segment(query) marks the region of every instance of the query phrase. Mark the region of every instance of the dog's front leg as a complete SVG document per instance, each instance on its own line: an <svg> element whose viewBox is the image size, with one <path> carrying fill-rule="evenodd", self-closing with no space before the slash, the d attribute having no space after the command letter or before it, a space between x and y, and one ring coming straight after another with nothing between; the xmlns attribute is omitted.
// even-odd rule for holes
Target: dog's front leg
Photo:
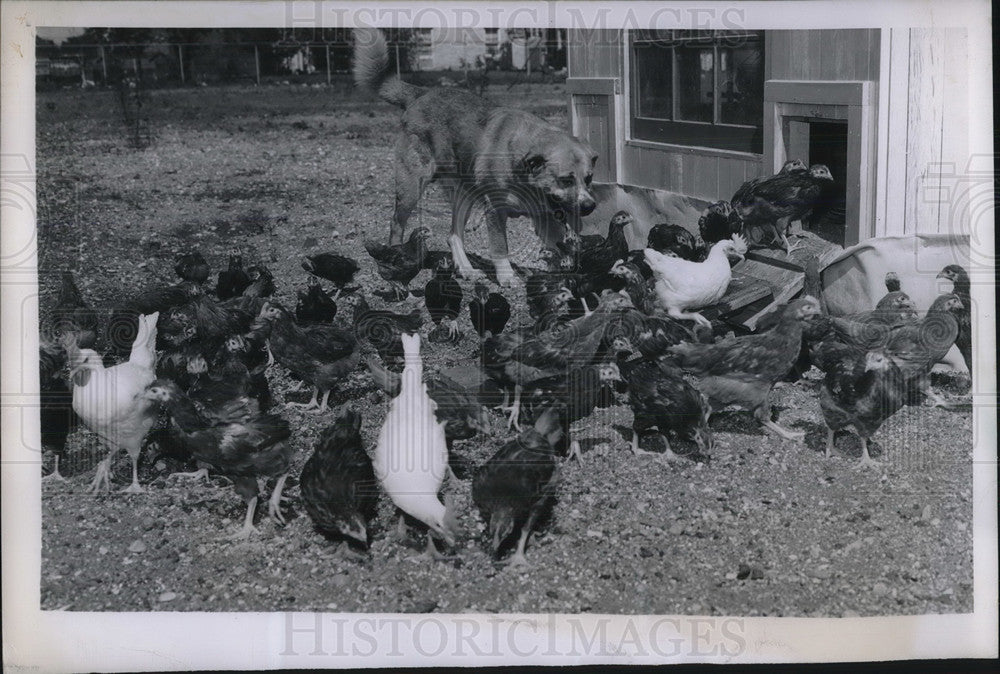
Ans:
<svg viewBox="0 0 1000 674"><path fill-rule="evenodd" d="M506 227L507 215L501 211L491 208L487 214L487 225L489 240L490 255L494 264L498 284L503 287L510 287L514 284L515 273L510 263Z"/></svg>
<svg viewBox="0 0 1000 674"><path fill-rule="evenodd" d="M477 279L483 276L482 272L474 268L465 251L464 240L465 227L476 199L476 193L457 180L452 187L452 232L448 240L456 269L461 277L467 279ZM444 183L447 190L448 185Z"/></svg>
<svg viewBox="0 0 1000 674"><path fill-rule="evenodd" d="M464 248L464 243L461 236L453 232L449 237L448 242L456 268L460 276L467 279L476 278L482 273L473 268Z"/></svg>

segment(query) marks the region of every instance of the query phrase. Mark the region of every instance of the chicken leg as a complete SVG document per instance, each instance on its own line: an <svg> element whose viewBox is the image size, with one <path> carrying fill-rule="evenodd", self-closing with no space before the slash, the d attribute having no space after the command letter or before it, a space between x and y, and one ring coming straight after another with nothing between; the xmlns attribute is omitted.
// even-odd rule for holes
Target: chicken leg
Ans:
<svg viewBox="0 0 1000 674"><path fill-rule="evenodd" d="M112 459L113 453L109 453L107 457L100 462L97 467L94 478L88 490L90 493L110 492L110 464Z"/></svg>
<svg viewBox="0 0 1000 674"><path fill-rule="evenodd" d="M408 529L405 520L404 514L400 511L396 526L392 536L396 541L401 543L406 541L408 538Z"/></svg>
<svg viewBox="0 0 1000 674"><path fill-rule="evenodd" d="M129 455L132 463L132 481L128 488L121 489L122 493L137 494L143 493L144 491L138 480L138 472L137 468L138 460L138 453L134 456Z"/></svg>
<svg viewBox="0 0 1000 674"><path fill-rule="evenodd" d="M669 316L677 320L692 320L696 325L705 327L711 329L711 322L699 313L695 312L685 312L676 307L670 307L667 312Z"/></svg>
<svg viewBox="0 0 1000 674"><path fill-rule="evenodd" d="M801 441L804 439L805 435L804 431L792 431L787 429L768 419L761 421L761 425L777 434L784 439L796 441Z"/></svg>
<svg viewBox="0 0 1000 674"><path fill-rule="evenodd" d="M670 462L681 458L673 452L665 435L660 434L664 441L665 449L664 453L653 452L641 449L639 445L639 434L633 429L631 445L631 449L634 455L639 456L647 455L657 458L658 460Z"/></svg>
<svg viewBox="0 0 1000 674"><path fill-rule="evenodd" d="M305 411L316 410L314 414L321 414L326 411L330 390L324 391L323 396L322 403L319 402L319 388L314 386L311 400L307 403L286 402L286 406L297 407L301 407Z"/></svg>
<svg viewBox="0 0 1000 674"><path fill-rule="evenodd" d="M754 415L761 425L787 440L800 441L804 440L805 436L804 431L791 431L779 425L771 420L771 409L769 400L765 400L763 404L754 411Z"/></svg>
<svg viewBox="0 0 1000 674"><path fill-rule="evenodd" d="M579 463L583 463L581 450L580 443L574 439L570 444L568 453L566 461L570 461L575 458Z"/></svg>
<svg viewBox="0 0 1000 674"><path fill-rule="evenodd" d="M666 434L660 432L660 436L664 442L665 450L663 454L659 455L661 461L672 462L683 460L680 456L673 452Z"/></svg>
<svg viewBox="0 0 1000 674"><path fill-rule="evenodd" d="M832 455L832 453L835 447L835 439L836 433L833 429L828 429L827 438L825 448L825 458L829 459Z"/></svg>
<svg viewBox="0 0 1000 674"><path fill-rule="evenodd" d="M411 301L416 299L412 294L409 288L399 282L392 281L390 284L393 295L394 302Z"/></svg>
<svg viewBox="0 0 1000 674"><path fill-rule="evenodd" d="M856 470L872 468L875 469L879 469L882 467L882 463L871 458L869 452L868 441L866 438L859 436L862 448L862 457L854 467Z"/></svg>
<svg viewBox="0 0 1000 674"><path fill-rule="evenodd" d="M280 524L286 524L285 518L281 511L282 492L285 483L288 477L287 473L278 478L277 482L268 503L268 512L270 517Z"/></svg>
<svg viewBox="0 0 1000 674"><path fill-rule="evenodd" d="M509 409L510 415L508 422L508 429L513 428L519 432L522 430L519 423L520 404L522 389L521 384L515 384L514 395L514 399Z"/></svg>
<svg viewBox="0 0 1000 674"><path fill-rule="evenodd" d="M794 245L790 243L788 236L782 232L781 237L783 241L786 253L786 256L790 257L792 252L801 248L804 246L804 242L798 242Z"/></svg>
<svg viewBox="0 0 1000 674"><path fill-rule="evenodd" d="M170 477L180 477L185 479L198 480L207 480L209 476L208 468L202 467L195 471L189 472L180 472L172 473Z"/></svg>
<svg viewBox="0 0 1000 674"><path fill-rule="evenodd" d="M540 504L536 504L531 510L526 521L523 525L516 549L509 561L509 567L520 568L531 567L524 554L527 541L530 535L541 510Z"/></svg>
<svg viewBox="0 0 1000 674"><path fill-rule="evenodd" d="M253 519L258 501L258 497L254 495L247 503L247 511L245 517L243 526L233 534L221 537L224 540L247 540L254 534L258 532L253 523Z"/></svg>
<svg viewBox="0 0 1000 674"><path fill-rule="evenodd" d="M52 470L49 474L42 477L41 480L43 482L48 481L65 482L68 480L63 476L62 476L59 470L59 464L60 458L57 454L54 458L54 465Z"/></svg>

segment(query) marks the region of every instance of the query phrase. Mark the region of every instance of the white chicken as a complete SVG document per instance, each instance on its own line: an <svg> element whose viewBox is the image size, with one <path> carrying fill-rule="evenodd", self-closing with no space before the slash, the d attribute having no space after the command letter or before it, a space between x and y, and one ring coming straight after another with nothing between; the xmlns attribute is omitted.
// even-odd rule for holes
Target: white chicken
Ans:
<svg viewBox="0 0 1000 674"><path fill-rule="evenodd" d="M435 416L436 404L429 396L422 377L419 335L401 334L405 363L401 379L401 392L393 400L379 435L373 461L376 476L385 491L400 510L428 526L427 555L437 557L432 535L437 533L449 546L454 545L456 524L449 497L442 503L437 496L448 470L448 454L444 427ZM405 524L401 516L400 527Z"/></svg>
<svg viewBox="0 0 1000 674"><path fill-rule="evenodd" d="M645 259L654 274L654 289L659 302L666 310L668 315L678 320L693 320L696 324L710 327L710 322L699 313L688 311L709 306L719 301L725 294L732 277L730 264L728 258L730 254L742 259L747 250L747 243L740 234L734 234L731 239L724 239L714 244L704 262L694 262L675 257L668 256L648 248L644 250Z"/></svg>
<svg viewBox="0 0 1000 674"><path fill-rule="evenodd" d="M71 366L70 376L73 386L72 408L88 428L95 433L110 449L108 456L98 465L96 474L90 488L91 492L110 491L110 465L115 453L123 449L127 451L132 461L132 484L122 491L140 494L143 490L138 481L137 465L142 443L157 417L157 405L144 396L146 387L155 380L154 368L158 313L140 316L138 330L128 361L109 368L104 367L101 356L93 349L78 349L73 341L67 345Z"/></svg>

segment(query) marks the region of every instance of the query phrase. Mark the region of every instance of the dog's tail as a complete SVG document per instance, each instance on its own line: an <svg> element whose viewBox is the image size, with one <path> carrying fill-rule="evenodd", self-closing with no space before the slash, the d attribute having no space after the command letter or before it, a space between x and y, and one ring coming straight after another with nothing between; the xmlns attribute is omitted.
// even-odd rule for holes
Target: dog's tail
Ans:
<svg viewBox="0 0 1000 674"><path fill-rule="evenodd" d="M376 93L384 100L405 109L419 94L421 88L404 82L390 69L388 48L384 36L379 29L354 29L353 75L356 85L366 88Z"/></svg>

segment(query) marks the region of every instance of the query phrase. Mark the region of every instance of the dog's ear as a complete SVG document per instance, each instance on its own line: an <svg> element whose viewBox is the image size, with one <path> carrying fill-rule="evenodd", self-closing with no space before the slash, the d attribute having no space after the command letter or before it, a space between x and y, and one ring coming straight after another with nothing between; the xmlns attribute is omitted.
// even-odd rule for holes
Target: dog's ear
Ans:
<svg viewBox="0 0 1000 674"><path fill-rule="evenodd" d="M546 163L546 158L540 154L528 154L523 160L524 165L529 172L536 175Z"/></svg>
<svg viewBox="0 0 1000 674"><path fill-rule="evenodd" d="M591 157L591 166L592 168L596 166L596 163L599 157L599 155L595 153Z"/></svg>

